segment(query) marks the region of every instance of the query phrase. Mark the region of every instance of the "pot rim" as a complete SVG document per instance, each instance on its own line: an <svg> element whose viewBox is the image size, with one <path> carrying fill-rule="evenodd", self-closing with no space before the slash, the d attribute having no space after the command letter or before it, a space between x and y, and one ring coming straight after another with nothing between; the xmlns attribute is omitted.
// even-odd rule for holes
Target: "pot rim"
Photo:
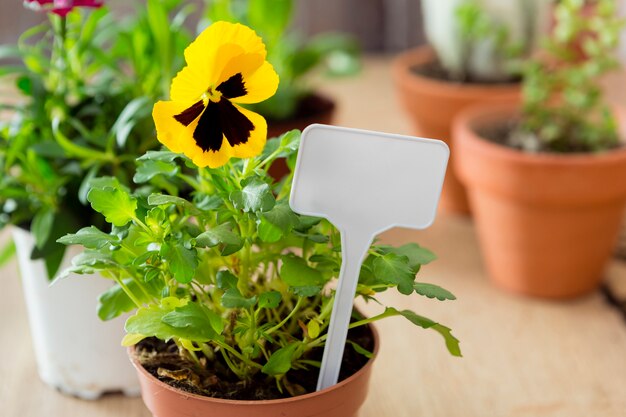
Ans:
<svg viewBox="0 0 626 417"><path fill-rule="evenodd" d="M267 406L304 401L320 397L349 384L353 381L359 378L373 366L373 363L378 356L380 344L380 338L376 327L371 323L368 325L372 333L374 341L374 346L373 355L362 368L346 379L326 389L294 397L270 400L233 400L204 396L187 392L173 387L156 378L151 374L140 364L135 355L135 345L126 348L130 361L137 372L150 379L160 387L178 395L203 401L218 403L224 405L250 405Z"/></svg>
<svg viewBox="0 0 626 417"><path fill-rule="evenodd" d="M453 136L455 141L464 141L476 148L480 148L481 152L491 157L506 160L512 163L534 166L539 165L549 165L557 167L576 165L586 167L611 162L616 162L626 159L626 122L619 123L620 143L619 147L598 152L582 152L570 153L542 152L532 153L489 141L476 132L476 127L492 122L518 118L521 112L521 103L512 101L504 104L483 103L471 106L458 114L453 123ZM620 120L620 114L626 121L626 110L614 105L613 110Z"/></svg>
<svg viewBox="0 0 626 417"><path fill-rule="evenodd" d="M394 57L392 63L392 72L397 81L410 89L419 91L430 90L430 91L458 96L466 96L472 98L485 92L512 93L519 91L521 82L498 83L483 83L475 82L469 83L455 82L428 77L417 73L411 70L412 67L428 63L435 59L435 53L432 47L428 45L424 45L402 52Z"/></svg>

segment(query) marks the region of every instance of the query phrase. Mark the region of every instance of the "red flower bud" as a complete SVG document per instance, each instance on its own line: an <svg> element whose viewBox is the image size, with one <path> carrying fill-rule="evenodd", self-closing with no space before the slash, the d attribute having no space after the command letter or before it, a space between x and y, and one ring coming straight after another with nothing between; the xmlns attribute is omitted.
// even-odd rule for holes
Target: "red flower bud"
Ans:
<svg viewBox="0 0 626 417"><path fill-rule="evenodd" d="M82 7L99 8L104 4L104 0L24 0L24 6L33 10L40 11L51 12L63 17L65 16L76 7Z"/></svg>

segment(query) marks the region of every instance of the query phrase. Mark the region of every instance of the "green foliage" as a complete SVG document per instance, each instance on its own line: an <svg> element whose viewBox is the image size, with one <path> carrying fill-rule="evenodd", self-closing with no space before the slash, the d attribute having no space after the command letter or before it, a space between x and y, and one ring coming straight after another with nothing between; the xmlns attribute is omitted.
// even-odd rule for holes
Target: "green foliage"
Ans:
<svg viewBox="0 0 626 417"><path fill-rule="evenodd" d="M93 178L100 176L111 176L130 187L137 157L158 146L151 117L152 103L168 94L170 80L183 63L183 49L190 39L183 25L190 8L180 6L181 0L151 1L126 19L118 19L105 8L75 10L65 18L50 14L49 21L28 30L21 36L18 45L0 47L0 60L11 59L0 64L0 79L5 83L14 82L15 88L5 93L0 107L11 111L11 119L0 122L0 227L12 223L31 230L37 244L32 258L44 258L51 278L55 275L64 253L64 246L55 242L63 235L89 225L104 225L103 213L117 227L125 224L136 207L121 191L97 191L91 194L95 209L88 206L87 197ZM148 165L142 165L136 175L138 182L172 177L178 173L155 159ZM78 238L90 248L96 233L92 230ZM109 218L113 211L106 205L122 204L125 210ZM167 192L174 193L176 185L167 185ZM18 59L22 65L13 64Z"/></svg>
<svg viewBox="0 0 626 417"><path fill-rule="evenodd" d="M64 244L84 244L88 249L73 261L72 272L89 274L97 270L117 283L100 298L99 316L108 320L132 309L137 311L127 322L125 344L131 345L149 336L174 341L185 357L195 358L201 353L207 360L222 361L221 366L243 381L264 375L280 387L287 386L290 372L320 365L312 356L324 345L334 298L332 281L338 277L341 261L340 235L327 220L295 214L288 205L292 175L277 183L266 172L276 158L293 158L297 151L299 132L290 132L279 138L270 139L264 154L248 160L231 160L226 166L215 169L197 169L196 175L183 170L189 160L161 152L150 152L141 158L142 163L167 161L178 168L171 181L184 178L194 187L192 193L164 195L156 176L131 194L122 184L110 178L93 179L88 201L114 223L111 232L89 226L59 240ZM435 259L431 251L412 243L397 247L374 244L362 268L357 296L372 301L380 291L395 290L407 295L414 293L441 299L454 299L453 295L440 287L416 282L416 275L422 266ZM379 315L351 323L354 328L388 317L402 315L419 327L441 333L451 354L459 355L458 342L444 325L411 312L388 308ZM371 353L359 346L352 346L358 352L371 358Z"/></svg>
<svg viewBox="0 0 626 417"><path fill-rule="evenodd" d="M597 0L589 3L577 0L562 0L555 7L555 26L552 33L545 43L545 55L529 63L524 74L523 119L521 129L512 138L512 145L531 152L543 151L554 152L595 152L610 149L618 145L617 123L603 95L600 77L618 66L615 53L625 21L618 17L617 2L610 0Z"/></svg>
<svg viewBox="0 0 626 417"><path fill-rule="evenodd" d="M299 102L311 92L304 77L321 66L329 76L343 76L356 74L360 68L359 57L360 53L358 45L353 39L345 35L334 33L324 33L305 41L298 36L290 33L288 29L292 21L295 6L293 0L205 0L206 6L205 14L209 22L221 21L238 22L253 28L264 40L268 53L268 61L273 65L280 77L280 85L274 97L253 106L259 113L272 120L288 119L296 114Z"/></svg>

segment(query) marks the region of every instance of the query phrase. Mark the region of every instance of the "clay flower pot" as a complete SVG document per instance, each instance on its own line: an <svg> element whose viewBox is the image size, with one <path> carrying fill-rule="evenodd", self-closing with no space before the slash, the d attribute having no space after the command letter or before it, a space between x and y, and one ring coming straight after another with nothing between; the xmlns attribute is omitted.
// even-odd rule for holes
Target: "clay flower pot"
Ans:
<svg viewBox="0 0 626 417"><path fill-rule="evenodd" d="M480 137L476 132L478 128L519 117L519 106L512 104L507 106L497 105L484 105L467 110L457 117L454 128L454 144L456 151L455 169L468 191L487 273L496 284L515 293L552 298L567 298L583 295L596 289L602 279L605 266L613 250L626 204L626 146L599 154L559 154L547 153L531 154L490 142Z"/></svg>
<svg viewBox="0 0 626 417"><path fill-rule="evenodd" d="M143 401L154 417L185 417L196 416L231 417L356 417L359 409L367 397L369 381L373 362L377 354L379 345L379 339L375 328L371 326L374 339L374 357L367 362L361 369L351 376L335 385L324 390L296 397L274 400L243 401L219 399L192 394L176 389L161 381L145 370L135 357L133 348L129 348L129 355L139 377Z"/></svg>
<svg viewBox="0 0 626 417"><path fill-rule="evenodd" d="M284 120L268 120L268 138L277 137L288 131L296 129L301 131L311 124L331 124L335 113L336 107L335 102L328 98L319 94L315 93L302 99L297 108L296 114L293 118ZM271 167L269 171L270 175L277 180L279 180L288 174L289 170L284 159L278 159Z"/></svg>
<svg viewBox="0 0 626 417"><path fill-rule="evenodd" d="M415 135L423 137L444 140L451 149L450 163L446 175L440 206L445 211L468 215L470 211L465 190L458 180L452 164L458 153L451 143L451 129L453 118L462 110L469 106L480 102L493 103L506 102L520 97L520 87L518 83L506 84L465 84L432 78L416 73L415 69L435 61L435 55L430 47L421 47L401 54L394 59L392 71L400 101L413 122Z"/></svg>

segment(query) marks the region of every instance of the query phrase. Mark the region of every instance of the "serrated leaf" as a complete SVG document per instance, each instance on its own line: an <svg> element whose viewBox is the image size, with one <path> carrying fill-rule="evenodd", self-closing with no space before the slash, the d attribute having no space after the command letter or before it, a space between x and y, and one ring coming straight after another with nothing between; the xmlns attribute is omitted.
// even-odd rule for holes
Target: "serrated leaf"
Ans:
<svg viewBox="0 0 626 417"><path fill-rule="evenodd" d="M246 298L241 294L237 288L228 288L224 293L221 299L222 305L227 308L250 308L254 306L257 301L257 297Z"/></svg>
<svg viewBox="0 0 626 417"><path fill-rule="evenodd" d="M429 298L435 298L441 301L448 300L456 300L456 297L452 293L445 289L436 285L427 283L421 283L417 282L413 284L416 293L425 296Z"/></svg>
<svg viewBox="0 0 626 417"><path fill-rule="evenodd" d="M200 329L189 327L175 327L164 322L163 318L180 307L184 306L189 302L173 297L167 297L162 299L160 305L151 305L148 307L139 308L134 316L130 317L126 322L125 329L127 333L135 335L141 335L145 337L155 337L159 339L167 341L175 337L182 338L201 343L211 340L215 337L215 332L211 326L207 326ZM132 340L136 340L140 336L134 336Z"/></svg>
<svg viewBox="0 0 626 417"><path fill-rule="evenodd" d="M444 339L447 349L452 356L462 357L459 340L454 337L451 333L451 329L423 316L421 316L409 310L404 310L400 311L390 307L385 311L400 314L401 315L414 324L425 329L431 329L439 333Z"/></svg>
<svg viewBox="0 0 626 417"><path fill-rule="evenodd" d="M415 273L411 269L409 265L409 259L405 256L400 256L394 253L389 253L375 258L373 262L373 272L377 280L384 283L397 285L398 291L407 296L413 292L413 285L415 277Z"/></svg>
<svg viewBox="0 0 626 417"><path fill-rule="evenodd" d="M198 265L197 254L195 249L188 249L177 243L172 244L168 243L164 243L161 247L160 252L161 256L169 263L169 269L175 279L182 284L190 283L193 278Z"/></svg>
<svg viewBox="0 0 626 417"><path fill-rule="evenodd" d="M170 204L182 207L187 210L194 215L201 214L197 207L192 203L183 198L175 196L160 194L151 194L147 200L149 205L154 206L166 205L170 205Z"/></svg>
<svg viewBox="0 0 626 417"><path fill-rule="evenodd" d="M232 231L230 226L227 222L223 224L213 228L202 233L195 238L197 248L198 247L214 247L221 244L235 246L242 245L243 242L240 236Z"/></svg>
<svg viewBox="0 0 626 417"><path fill-rule="evenodd" d="M120 188L92 188L89 192L87 198L94 210L104 215L107 222L119 227L124 226L136 216L137 200L124 190Z"/></svg>
<svg viewBox="0 0 626 417"><path fill-rule="evenodd" d="M171 163L160 161L148 160L139 165L133 178L133 181L138 184L144 183L149 181L157 175L163 175L166 177L171 177L176 175L180 171L177 165Z"/></svg>
<svg viewBox="0 0 626 417"><path fill-rule="evenodd" d="M291 369L293 356L298 346L298 343L293 343L279 349L272 354L267 362L262 368L262 372L268 375L273 376L283 375Z"/></svg>
<svg viewBox="0 0 626 417"><path fill-rule="evenodd" d="M378 246L377 248L382 254L393 253L399 256L405 256L408 258L410 267L415 270L417 268L421 265L425 265L433 261L437 258L433 252L414 243L409 243L399 247L395 247L384 245Z"/></svg>
<svg viewBox="0 0 626 417"><path fill-rule="evenodd" d="M221 317L203 305L195 302L189 302L183 306L175 308L174 311L170 312L163 316L162 321L167 324L178 329L184 329L190 335L194 335L190 340L207 339L211 340L223 332L224 326Z"/></svg>
<svg viewBox="0 0 626 417"><path fill-rule="evenodd" d="M244 181L242 190L231 193L230 198L231 201L237 209L243 210L245 212L268 212L275 206L275 198L269 185L257 177L253 177Z"/></svg>
<svg viewBox="0 0 626 417"><path fill-rule="evenodd" d="M57 242L67 245L81 245L89 249L100 249L106 246L119 244L120 240L118 236L112 235L105 233L93 226L89 226L79 230L79 231L74 234L64 236L58 239Z"/></svg>
<svg viewBox="0 0 626 417"><path fill-rule="evenodd" d="M259 307L262 308L272 309L278 307L282 298L281 294L276 291L271 291L263 293L259 296Z"/></svg>

